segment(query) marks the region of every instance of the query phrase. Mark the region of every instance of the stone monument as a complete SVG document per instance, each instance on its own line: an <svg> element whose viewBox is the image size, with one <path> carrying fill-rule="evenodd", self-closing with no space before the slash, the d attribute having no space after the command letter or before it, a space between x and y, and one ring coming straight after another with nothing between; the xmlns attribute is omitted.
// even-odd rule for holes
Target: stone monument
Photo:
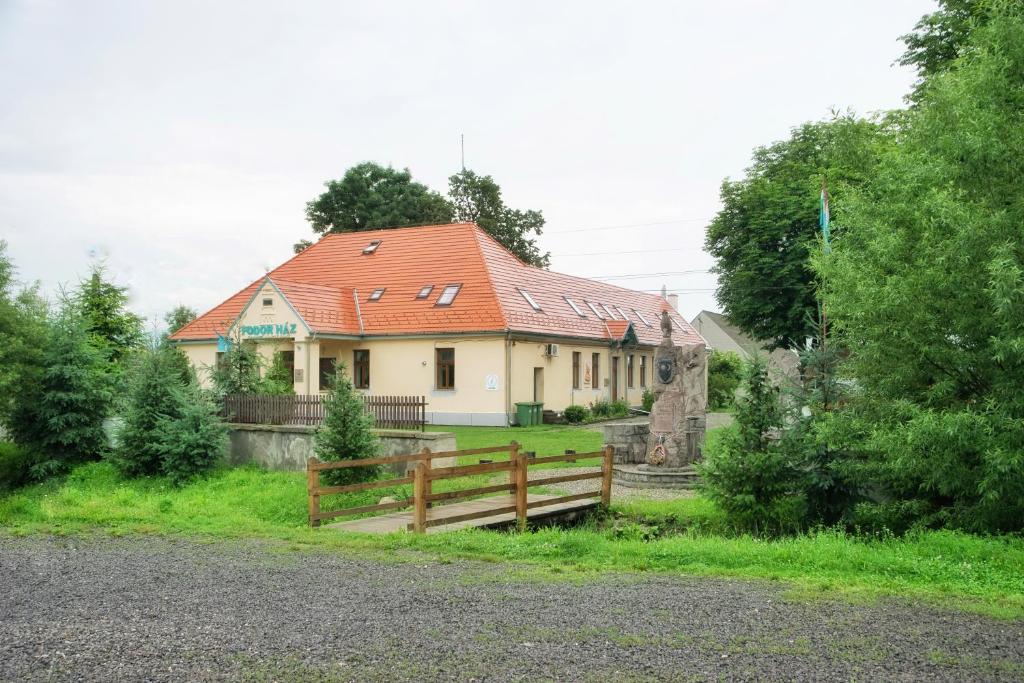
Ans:
<svg viewBox="0 0 1024 683"><path fill-rule="evenodd" d="M662 315L661 324L663 338L655 353L653 391L655 399L651 412L646 448L646 462L639 464L617 464L612 471L616 482L627 486L669 488L689 488L695 483L697 474L692 464L700 459L706 426L706 388L707 358L705 346L699 342L677 347L672 340L672 322L666 310Z"/></svg>

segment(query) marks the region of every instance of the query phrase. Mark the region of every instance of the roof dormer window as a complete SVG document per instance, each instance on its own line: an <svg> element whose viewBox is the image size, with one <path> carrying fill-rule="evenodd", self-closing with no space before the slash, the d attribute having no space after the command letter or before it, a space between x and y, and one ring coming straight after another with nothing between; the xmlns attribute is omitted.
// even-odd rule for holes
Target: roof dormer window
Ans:
<svg viewBox="0 0 1024 683"><path fill-rule="evenodd" d="M567 303L578 316L584 319L586 316L576 303L569 297L565 296L564 298Z"/></svg>
<svg viewBox="0 0 1024 683"><path fill-rule="evenodd" d="M376 301L380 300L386 288L378 288L373 291L370 295L368 301Z"/></svg>
<svg viewBox="0 0 1024 683"><path fill-rule="evenodd" d="M519 288L518 291L531 307L536 311L542 311L541 307L525 289Z"/></svg>
<svg viewBox="0 0 1024 683"><path fill-rule="evenodd" d="M362 255L369 255L374 253L381 244L382 240L372 240L362 251Z"/></svg>
<svg viewBox="0 0 1024 683"><path fill-rule="evenodd" d="M604 320L605 318L600 311L596 308L594 304L588 301L584 301L590 309L599 320Z"/></svg>

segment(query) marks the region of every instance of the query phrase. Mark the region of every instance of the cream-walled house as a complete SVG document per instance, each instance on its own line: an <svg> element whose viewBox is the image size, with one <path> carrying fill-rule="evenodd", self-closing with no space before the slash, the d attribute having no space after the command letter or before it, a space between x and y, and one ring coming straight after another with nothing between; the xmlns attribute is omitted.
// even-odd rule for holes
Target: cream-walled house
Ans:
<svg viewBox="0 0 1024 683"><path fill-rule="evenodd" d="M426 395L428 421L437 424L507 425L514 420L516 402L538 401L557 412L572 404L588 405L598 400L624 400L636 406L652 380L653 348L661 341L660 316L663 310L671 315L676 343L704 342L663 297L527 266L475 224L454 224L329 235L176 332L171 338L186 353L203 382L231 340L252 343L269 360L278 352L293 371L295 393L312 394L324 391L337 366L343 364L358 390L371 395Z"/></svg>

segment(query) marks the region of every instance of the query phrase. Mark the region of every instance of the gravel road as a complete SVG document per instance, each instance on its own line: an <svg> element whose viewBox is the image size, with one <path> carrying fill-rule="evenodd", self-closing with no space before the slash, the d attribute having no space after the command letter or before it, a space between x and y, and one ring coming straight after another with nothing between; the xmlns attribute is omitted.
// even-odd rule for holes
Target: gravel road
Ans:
<svg viewBox="0 0 1024 683"><path fill-rule="evenodd" d="M596 582L531 580L529 569L499 564L386 561L291 549L287 545L251 542L215 543L140 537L105 539L0 536L0 680L9 681L435 681L565 680L570 681L725 680L1020 680L1024 675L1024 625L895 602L867 606L790 600L781 584L650 576L607 576Z"/></svg>

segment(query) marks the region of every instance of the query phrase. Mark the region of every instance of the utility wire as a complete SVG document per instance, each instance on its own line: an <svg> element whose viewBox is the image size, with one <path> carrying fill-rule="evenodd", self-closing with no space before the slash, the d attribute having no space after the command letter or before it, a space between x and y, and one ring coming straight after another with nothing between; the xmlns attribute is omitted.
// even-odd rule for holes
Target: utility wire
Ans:
<svg viewBox="0 0 1024 683"><path fill-rule="evenodd" d="M653 249L633 250L622 251L618 250L594 252L560 253L551 254L555 257L595 256L602 255L614 255L654 253L672 252L695 251L703 251L702 247L687 247L685 248Z"/></svg>
<svg viewBox="0 0 1024 683"><path fill-rule="evenodd" d="M708 222L709 219L701 218L682 218L673 220L645 223L626 224L603 226L578 227L558 230L545 230L545 234L558 234L578 232L584 232L619 229L668 225L679 223Z"/></svg>

